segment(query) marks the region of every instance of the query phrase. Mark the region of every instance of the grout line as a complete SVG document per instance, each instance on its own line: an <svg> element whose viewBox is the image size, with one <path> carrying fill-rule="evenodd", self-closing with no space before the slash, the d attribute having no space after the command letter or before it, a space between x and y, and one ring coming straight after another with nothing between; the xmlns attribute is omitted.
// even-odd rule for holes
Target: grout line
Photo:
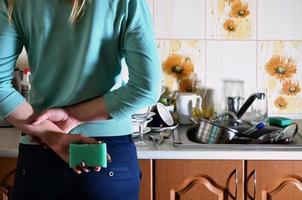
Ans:
<svg viewBox="0 0 302 200"><path fill-rule="evenodd" d="M208 40L204 39L204 54L203 52L204 58L204 73L203 75L204 81L203 85L201 82L202 86L203 87L208 87L206 86L207 80L206 81L207 65L207 41ZM207 29L207 0L204 0L204 25L205 25L204 32L204 36L206 39Z"/></svg>
<svg viewBox="0 0 302 200"><path fill-rule="evenodd" d="M259 42L258 37L259 39L258 31L259 27L258 29L259 25L258 27L259 17L259 13L258 11L259 7L258 0L256 0L256 88L260 87L259 86L259 63L258 65L259 61L258 46L258 40Z"/></svg>
<svg viewBox="0 0 302 200"><path fill-rule="evenodd" d="M302 42L302 39L298 40L300 39L258 39L260 40L254 39L215 39L197 38L162 38L158 37L157 40L196 40L213 41L219 41L226 42L230 41L247 42L273 42L277 41L292 42Z"/></svg>
<svg viewBox="0 0 302 200"><path fill-rule="evenodd" d="M152 13L153 17L152 15L153 20L152 18L153 22L153 27L155 30L155 7L154 9L155 5L155 0L152 0ZM153 34L156 35L156 33Z"/></svg>

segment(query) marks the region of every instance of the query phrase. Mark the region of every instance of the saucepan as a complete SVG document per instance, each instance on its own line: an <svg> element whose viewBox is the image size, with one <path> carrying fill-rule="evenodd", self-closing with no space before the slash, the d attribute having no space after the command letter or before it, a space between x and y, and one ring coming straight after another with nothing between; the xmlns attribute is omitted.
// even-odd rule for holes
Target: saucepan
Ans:
<svg viewBox="0 0 302 200"><path fill-rule="evenodd" d="M198 122L193 119L190 119L195 123L195 127L189 130L187 134L188 138L192 141L199 143L208 144L227 144L231 143L236 139L243 137L242 132L249 129L253 127L253 125L247 122L238 119L235 113L227 111L221 114L214 120L208 120L202 119ZM226 120L225 118L226 116L230 117Z"/></svg>

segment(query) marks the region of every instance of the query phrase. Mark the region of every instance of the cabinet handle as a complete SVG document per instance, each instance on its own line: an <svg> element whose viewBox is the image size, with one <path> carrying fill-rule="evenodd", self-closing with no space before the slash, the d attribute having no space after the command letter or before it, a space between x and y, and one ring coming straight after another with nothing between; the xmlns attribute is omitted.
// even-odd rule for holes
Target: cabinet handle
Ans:
<svg viewBox="0 0 302 200"><path fill-rule="evenodd" d="M256 196L256 170L253 170L253 171L248 178L248 181L253 175L253 196L250 195L248 191L248 189L247 190L247 195L249 199L254 200L255 200ZM248 186L246 187L248 188Z"/></svg>
<svg viewBox="0 0 302 200"><path fill-rule="evenodd" d="M237 200L238 188L238 172L236 168L235 177L235 200Z"/></svg>
<svg viewBox="0 0 302 200"><path fill-rule="evenodd" d="M231 174L228 179L228 185L230 180L230 179L234 174L235 176L235 195L232 194L229 190L228 188L228 193L231 197L233 200L237 200L238 192L238 172L236 168Z"/></svg>

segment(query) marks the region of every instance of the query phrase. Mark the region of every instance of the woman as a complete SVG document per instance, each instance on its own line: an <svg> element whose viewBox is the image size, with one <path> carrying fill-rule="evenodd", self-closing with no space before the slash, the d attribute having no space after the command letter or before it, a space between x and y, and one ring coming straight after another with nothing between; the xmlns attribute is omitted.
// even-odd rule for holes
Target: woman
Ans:
<svg viewBox="0 0 302 200"><path fill-rule="evenodd" d="M0 0L0 116L27 135L21 137L15 182L12 199L54 199L100 199L104 200L137 199L139 188L139 170L135 147L132 140L131 114L144 107L154 104L158 99L160 80L160 66L157 55L149 12L145 0L6 0ZM75 169L70 169L67 162L69 158L68 149L70 143L95 143L99 140L106 142L108 151L113 160L105 170L96 166L93 171L82 163ZM30 97L29 103L11 86L12 75L17 58L24 46L27 52L32 75ZM124 57L127 64L129 73L129 79L126 84L122 78L121 61Z"/></svg>

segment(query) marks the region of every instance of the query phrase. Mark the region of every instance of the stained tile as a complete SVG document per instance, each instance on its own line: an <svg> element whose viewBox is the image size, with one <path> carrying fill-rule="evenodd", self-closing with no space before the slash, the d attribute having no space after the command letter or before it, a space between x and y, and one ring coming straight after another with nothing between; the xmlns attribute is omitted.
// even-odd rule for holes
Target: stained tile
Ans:
<svg viewBox="0 0 302 200"><path fill-rule="evenodd" d="M302 14L301 9L302 11L302 1L300 0L259 0L259 9L258 31L259 39L264 40L295 40L302 39L302 28L301 24Z"/></svg>
<svg viewBox="0 0 302 200"><path fill-rule="evenodd" d="M206 7L206 38L209 39L256 39L256 26L257 4L257 0L244 0L240 1L222 0L207 0ZM237 13L241 10L243 11L242 16L239 16Z"/></svg>
<svg viewBox="0 0 302 200"><path fill-rule="evenodd" d="M273 42L259 42L258 47L258 67L259 65L258 79L259 85L264 88L267 88L269 100L269 111L268 109L270 115L286 115L290 117L297 118L302 118L302 49L302 41L275 41ZM298 86L300 88L300 92L296 93L294 92L297 87L294 86ZM282 60L278 62L269 62L273 60L279 58ZM293 88L288 87L290 80L292 84ZM285 102L284 106L281 105L280 102ZM285 68L280 68L281 66L285 66ZM279 101L277 100L279 97Z"/></svg>
<svg viewBox="0 0 302 200"><path fill-rule="evenodd" d="M247 98L250 94L251 88L256 88L256 42L252 41L207 41L206 46L206 81L205 85L207 88L211 88L215 90L216 110L219 112L226 110L226 82L233 83L242 83L243 94L237 94Z"/></svg>
<svg viewBox="0 0 302 200"><path fill-rule="evenodd" d="M200 40L158 40L157 42L157 46L159 51L160 57L162 63L167 59L169 55L176 54L178 54L191 59L191 60L194 65L194 73L196 73L198 81L199 81L199 85L203 85L205 78L205 45L204 41ZM164 79L163 85L170 89L170 90L174 90L178 89L177 84L177 80L174 76L168 75L163 72L163 81Z"/></svg>
<svg viewBox="0 0 302 200"><path fill-rule="evenodd" d="M157 38L162 39L204 39L205 25L205 0L154 0L154 11L155 9L154 17L154 21Z"/></svg>

